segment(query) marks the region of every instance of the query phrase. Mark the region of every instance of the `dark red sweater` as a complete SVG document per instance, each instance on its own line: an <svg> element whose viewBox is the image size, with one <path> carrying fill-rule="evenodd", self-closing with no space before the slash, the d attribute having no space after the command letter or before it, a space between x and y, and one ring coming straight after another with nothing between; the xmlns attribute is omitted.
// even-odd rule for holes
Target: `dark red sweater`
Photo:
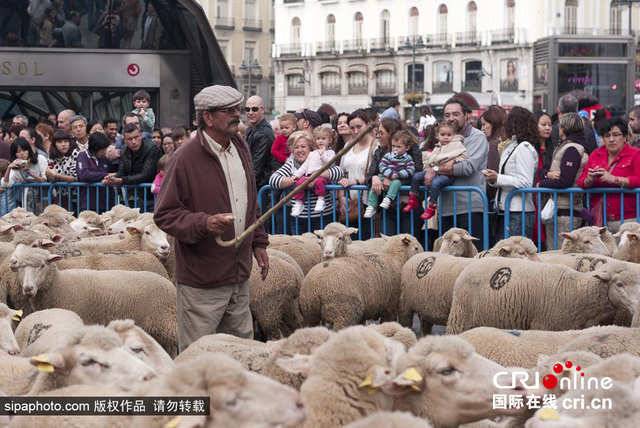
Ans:
<svg viewBox="0 0 640 428"><path fill-rule="evenodd" d="M291 154L287 145L288 138L281 134L275 138L275 139L271 149L271 154L280 164L284 164Z"/></svg>

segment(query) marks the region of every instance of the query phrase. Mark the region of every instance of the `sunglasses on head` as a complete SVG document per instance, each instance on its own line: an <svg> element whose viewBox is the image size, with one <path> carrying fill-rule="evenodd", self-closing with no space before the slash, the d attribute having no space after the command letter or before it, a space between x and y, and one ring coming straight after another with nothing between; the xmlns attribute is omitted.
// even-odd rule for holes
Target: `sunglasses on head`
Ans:
<svg viewBox="0 0 640 428"><path fill-rule="evenodd" d="M254 112L258 112L260 108L255 106L253 107L245 107L244 110L247 113L251 111Z"/></svg>

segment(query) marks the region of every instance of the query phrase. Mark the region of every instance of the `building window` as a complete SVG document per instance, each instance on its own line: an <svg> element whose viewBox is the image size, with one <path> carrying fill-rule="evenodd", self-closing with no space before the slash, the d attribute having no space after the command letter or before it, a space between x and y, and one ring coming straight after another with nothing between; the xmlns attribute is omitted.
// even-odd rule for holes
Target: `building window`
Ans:
<svg viewBox="0 0 640 428"><path fill-rule="evenodd" d="M472 1L468 3L467 10L467 32L471 34L475 34L477 27L477 7L476 2Z"/></svg>
<svg viewBox="0 0 640 428"><path fill-rule="evenodd" d="M251 20L255 20L256 18L256 0L245 0L245 12L244 10L245 19Z"/></svg>
<svg viewBox="0 0 640 428"><path fill-rule="evenodd" d="M418 35L419 31L419 12L417 8L416 7L412 7L410 11L409 22L409 34L414 38Z"/></svg>
<svg viewBox="0 0 640 428"><path fill-rule="evenodd" d="M611 2L610 11L610 34L620 35L622 32L622 12L621 5L616 3L615 0Z"/></svg>
<svg viewBox="0 0 640 428"><path fill-rule="evenodd" d="M226 0L218 0L217 3L217 9L216 14L217 12L217 18L221 18L228 17L228 1Z"/></svg>
<svg viewBox="0 0 640 428"><path fill-rule="evenodd" d="M442 38L446 37L447 33L447 25L448 9L446 5L442 4L440 4L438 12L439 12L438 27L438 33Z"/></svg>
<svg viewBox="0 0 640 428"><path fill-rule="evenodd" d="M424 92L424 64L415 63L415 76L414 73L414 64L408 64L407 69L406 86L404 92L407 93L420 93Z"/></svg>
<svg viewBox="0 0 640 428"><path fill-rule="evenodd" d="M464 81L462 86L462 90L466 92L481 92L482 82L482 61L469 61L464 64Z"/></svg>
<svg viewBox="0 0 640 428"><path fill-rule="evenodd" d="M301 22L299 18L295 16L292 20L292 36L291 38L293 47L297 49L299 49L301 45Z"/></svg>
<svg viewBox="0 0 640 428"><path fill-rule="evenodd" d="M377 74L376 85L376 93L379 95L396 95L396 77L394 72L390 70L381 70L376 73Z"/></svg>
<svg viewBox="0 0 640 428"><path fill-rule="evenodd" d="M565 24L564 22L565 30L565 34L577 34L577 18L578 0L566 0L565 5L565 18L564 16Z"/></svg>
<svg viewBox="0 0 640 428"><path fill-rule="evenodd" d="M362 72L353 72L349 74L348 82L349 90L349 95L368 95L368 81L366 73Z"/></svg>
<svg viewBox="0 0 640 428"><path fill-rule="evenodd" d="M358 42L362 43L363 35L363 15L359 12L357 12L354 16L354 40L358 41Z"/></svg>
<svg viewBox="0 0 640 428"><path fill-rule="evenodd" d="M506 0L506 13L505 26L509 35L512 35L514 33L515 21L515 0Z"/></svg>
<svg viewBox="0 0 640 428"><path fill-rule="evenodd" d="M326 39L328 43L332 46L334 45L335 41L335 26L336 20L334 15L330 14L327 18L326 29Z"/></svg>
<svg viewBox="0 0 640 428"><path fill-rule="evenodd" d="M219 44L223 54L227 62L231 62L231 58L228 56L229 50L228 51L229 45L229 41L227 40L222 40L218 39Z"/></svg>
<svg viewBox="0 0 640 428"><path fill-rule="evenodd" d="M301 74L292 74L288 76L287 83L287 94L290 96L304 96L305 83Z"/></svg>
<svg viewBox="0 0 640 428"><path fill-rule="evenodd" d="M321 75L321 95L341 95L341 74L334 72L326 72Z"/></svg>
<svg viewBox="0 0 640 428"><path fill-rule="evenodd" d="M252 63L255 58L256 47L257 43L254 41L245 41L244 50L244 55L243 59L246 64Z"/></svg>
<svg viewBox="0 0 640 428"><path fill-rule="evenodd" d="M380 36L382 40L385 44L389 42L390 34L390 14L388 10L383 10L381 13L381 21Z"/></svg>

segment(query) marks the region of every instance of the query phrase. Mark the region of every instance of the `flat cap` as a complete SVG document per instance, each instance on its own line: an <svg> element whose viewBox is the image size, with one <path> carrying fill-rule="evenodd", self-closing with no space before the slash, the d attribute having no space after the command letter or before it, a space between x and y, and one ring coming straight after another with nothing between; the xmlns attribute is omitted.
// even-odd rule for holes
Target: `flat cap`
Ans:
<svg viewBox="0 0 640 428"><path fill-rule="evenodd" d="M321 118L319 114L314 111L305 109L303 112L299 113L295 113L295 114L296 119L303 119L309 121L309 124L314 128L319 126L323 123Z"/></svg>
<svg viewBox="0 0 640 428"><path fill-rule="evenodd" d="M219 85L214 85L205 88L194 97L195 111L204 111L214 109L222 109L238 105L244 101L244 97L239 91L232 87Z"/></svg>

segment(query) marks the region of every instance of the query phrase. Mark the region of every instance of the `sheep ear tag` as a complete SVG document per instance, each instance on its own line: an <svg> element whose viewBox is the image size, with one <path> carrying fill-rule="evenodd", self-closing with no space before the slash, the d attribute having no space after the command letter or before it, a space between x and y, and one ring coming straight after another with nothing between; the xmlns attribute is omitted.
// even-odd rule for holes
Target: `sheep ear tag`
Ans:
<svg viewBox="0 0 640 428"><path fill-rule="evenodd" d="M14 315L12 318L13 321L21 322L23 314L23 310L14 310Z"/></svg>
<svg viewBox="0 0 640 428"><path fill-rule="evenodd" d="M379 388L373 387L373 373L370 371L364 381L359 384L358 387L361 388L367 388L369 396L375 393Z"/></svg>
<svg viewBox="0 0 640 428"><path fill-rule="evenodd" d="M403 379L409 380L413 382L413 383L410 388L420 391L420 389L416 383L420 382L424 379L422 377L414 367L411 367L405 371L402 376Z"/></svg>
<svg viewBox="0 0 640 428"><path fill-rule="evenodd" d="M539 417L539 419L544 420L560 420L560 417L558 413L555 409L551 408L545 408L540 412Z"/></svg>
<svg viewBox="0 0 640 428"><path fill-rule="evenodd" d="M54 372L54 366L47 361L49 361L47 355L38 355L40 356L36 356L32 357L32 361L34 361L38 362L38 363L37 367L38 371L49 372Z"/></svg>
<svg viewBox="0 0 640 428"><path fill-rule="evenodd" d="M177 428L180 424L182 422L183 416L181 415L176 417L175 417L165 424L164 428Z"/></svg>

